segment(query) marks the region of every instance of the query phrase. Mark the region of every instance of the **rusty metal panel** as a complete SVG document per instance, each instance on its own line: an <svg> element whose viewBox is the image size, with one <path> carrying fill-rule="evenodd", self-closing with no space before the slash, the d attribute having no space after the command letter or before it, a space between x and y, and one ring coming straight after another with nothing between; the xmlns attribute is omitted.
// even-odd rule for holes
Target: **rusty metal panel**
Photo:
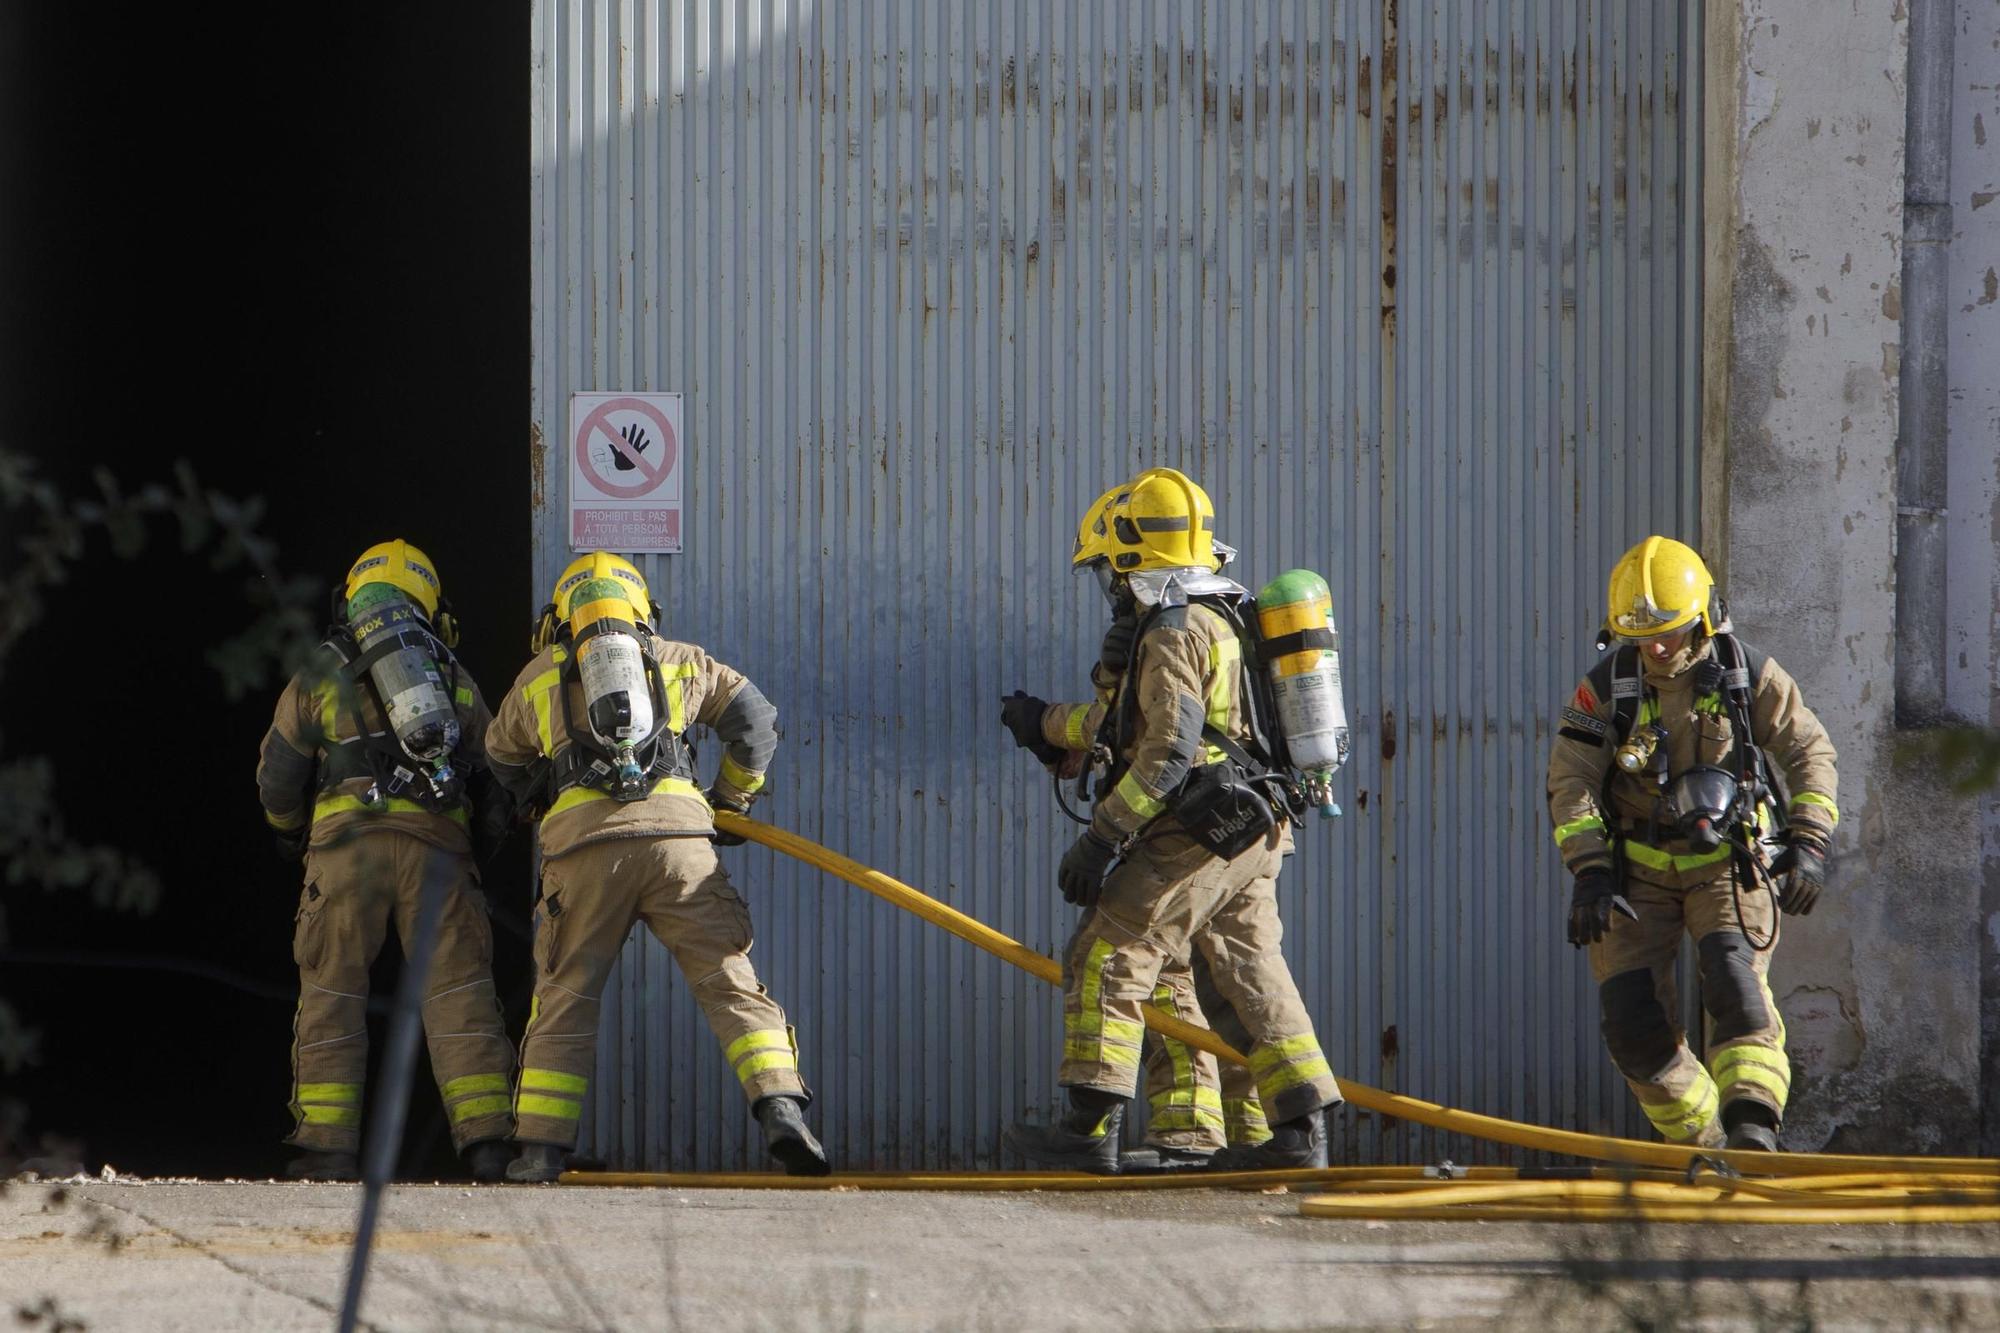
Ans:
<svg viewBox="0 0 2000 1333"><path fill-rule="evenodd" d="M1274 0L1270 4L715 0L538 1L533 10L535 605L563 563L566 405L576 390L661 389L687 393L686 554L644 560L670 635L695 640L754 677L781 708L783 740L762 815L917 885L1042 951L1058 952L1074 919L1052 887L1069 831L1040 772L996 725L1004 692L1079 698L1103 623L1100 599L1067 571L1077 515L1099 490L1144 465L1174 464L1207 484L1252 585L1295 564L1326 573L1343 624L1356 757L1341 778L1342 820L1307 827L1281 888L1289 955L1337 1071L1433 1100L1545 1124L1644 1133L1601 1051L1585 966L1559 938L1567 891L1542 812L1548 720L1587 665L1608 563L1645 531L1694 529L1697 431L1699 8L1628 0ZM837 1161L863 1167L993 1166L1004 1122L1057 1106L1058 993L859 892L754 847L722 853L757 918L759 973L795 1019L816 1118ZM665 951L635 931L607 989L587 1142L620 1166L720 1168L757 1164L739 1096ZM1496 1150L1343 1112L1336 1149L1347 1158L1497 1160Z"/></svg>

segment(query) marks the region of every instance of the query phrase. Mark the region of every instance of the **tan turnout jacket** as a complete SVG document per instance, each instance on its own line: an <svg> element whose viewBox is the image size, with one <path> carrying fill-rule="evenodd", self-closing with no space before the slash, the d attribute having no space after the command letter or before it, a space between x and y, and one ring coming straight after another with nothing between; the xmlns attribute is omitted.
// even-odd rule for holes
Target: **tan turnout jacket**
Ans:
<svg viewBox="0 0 2000 1333"><path fill-rule="evenodd" d="M1662 886L1684 888L1714 880L1731 868L1728 852L1702 854L1662 829L1658 846L1646 841L1658 788L1649 774L1630 775L1614 767L1613 754L1623 738L1616 735L1610 654L1583 678L1560 717L1548 769L1548 800L1555 838L1570 872L1613 865L1614 839L1624 838L1625 873ZM1838 818L1836 752L1823 726L1804 702L1796 682L1775 660L1750 651L1753 737L1789 789L1789 823L1828 843ZM1695 667L1714 654L1714 640L1705 638L1671 662L1657 665L1639 653L1642 696L1634 728L1656 720L1667 729L1668 772L1674 777L1701 763L1729 766L1734 730L1722 692L1697 693ZM1606 772L1612 773L1609 810L1601 805Z"/></svg>

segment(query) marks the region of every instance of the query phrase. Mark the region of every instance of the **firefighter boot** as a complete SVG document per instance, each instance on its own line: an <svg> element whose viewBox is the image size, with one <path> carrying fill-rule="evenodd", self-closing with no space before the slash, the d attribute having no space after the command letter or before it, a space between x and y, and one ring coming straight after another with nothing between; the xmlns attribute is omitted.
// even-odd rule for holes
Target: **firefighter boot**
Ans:
<svg viewBox="0 0 2000 1333"><path fill-rule="evenodd" d="M287 1178L308 1181L355 1181L361 1179L357 1155L351 1152L316 1150L309 1150L286 1165Z"/></svg>
<svg viewBox="0 0 2000 1333"><path fill-rule="evenodd" d="M1206 1169L1216 1150L1148 1145L1119 1155L1119 1174L1158 1174L1178 1171Z"/></svg>
<svg viewBox="0 0 2000 1333"><path fill-rule="evenodd" d="M1215 1153L1209 1163L1209 1169L1215 1171L1246 1171L1308 1168L1321 1170L1328 1166L1328 1149L1322 1110L1270 1125L1272 1137L1254 1146L1227 1147Z"/></svg>
<svg viewBox="0 0 2000 1333"><path fill-rule="evenodd" d="M800 1099L782 1095L773 1095L758 1099L753 1108L753 1112L764 1133L768 1149L790 1175L824 1176L832 1171L822 1146L806 1125L801 1114L804 1103Z"/></svg>
<svg viewBox="0 0 2000 1333"><path fill-rule="evenodd" d="M510 1155L504 1140L488 1139L469 1144L460 1153L461 1159L472 1180L478 1183L497 1183L506 1179L506 1172L510 1162Z"/></svg>
<svg viewBox="0 0 2000 1333"><path fill-rule="evenodd" d="M1737 1099L1724 1106L1721 1117L1727 1134L1726 1148L1734 1150L1778 1151L1777 1128L1777 1114L1762 1103L1746 1099Z"/></svg>
<svg viewBox="0 0 2000 1333"><path fill-rule="evenodd" d="M547 1183L555 1181L564 1170L568 1149L558 1145L528 1141L523 1141L519 1144L521 1152L505 1169L505 1179L515 1183Z"/></svg>
<svg viewBox="0 0 2000 1333"><path fill-rule="evenodd" d="M1071 1109L1052 1127L1022 1123L1011 1126L1004 1134L1005 1143L1035 1165L1107 1175L1117 1174L1121 1168L1118 1144L1126 1100L1116 1094L1079 1086L1070 1090Z"/></svg>

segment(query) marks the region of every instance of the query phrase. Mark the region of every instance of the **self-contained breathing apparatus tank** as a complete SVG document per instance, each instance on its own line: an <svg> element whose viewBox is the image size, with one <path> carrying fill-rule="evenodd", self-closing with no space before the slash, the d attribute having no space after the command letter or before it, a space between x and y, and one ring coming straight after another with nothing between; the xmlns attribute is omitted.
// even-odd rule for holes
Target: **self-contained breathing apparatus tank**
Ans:
<svg viewBox="0 0 2000 1333"><path fill-rule="evenodd" d="M347 603L347 621L359 652L356 662L364 665L400 749L417 764L439 802L455 800L462 784L450 761L462 736L459 720L437 659L438 647L422 613L401 589L382 582L362 586Z"/></svg>
<svg viewBox="0 0 2000 1333"><path fill-rule="evenodd" d="M615 797L634 800L646 794L646 766L640 762L636 749L656 732L649 664L637 635L634 613L623 585L608 577L580 584L570 596L570 625L591 733L616 757Z"/></svg>
<svg viewBox="0 0 2000 1333"><path fill-rule="evenodd" d="M1349 735L1342 688L1338 642L1328 583L1313 571L1295 568L1278 576L1262 587L1257 598L1258 624L1277 713L1277 721L1292 766L1303 774L1302 788L1308 802L1318 806L1322 817L1335 817L1341 812L1331 795L1331 778L1348 757Z"/></svg>

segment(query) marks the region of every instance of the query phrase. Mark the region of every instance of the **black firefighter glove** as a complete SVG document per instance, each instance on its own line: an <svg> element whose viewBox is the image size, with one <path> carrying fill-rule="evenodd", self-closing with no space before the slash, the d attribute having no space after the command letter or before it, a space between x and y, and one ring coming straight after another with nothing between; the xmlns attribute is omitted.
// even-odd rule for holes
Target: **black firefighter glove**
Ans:
<svg viewBox="0 0 2000 1333"><path fill-rule="evenodd" d="M705 796L712 809L729 811L739 815L747 815L751 802L736 792L727 792L718 784L708 789ZM740 835L725 832L718 827L712 833L713 845L724 847L732 847L744 845L747 839Z"/></svg>
<svg viewBox="0 0 2000 1333"><path fill-rule="evenodd" d="M1138 628L1136 616L1121 613L1113 619L1105 634L1100 647L1100 663L1109 676L1122 675L1130 666Z"/></svg>
<svg viewBox="0 0 2000 1333"><path fill-rule="evenodd" d="M1107 868L1117 852L1117 847L1086 829L1063 857L1058 870L1058 884L1063 897L1070 904L1086 908L1094 907L1100 897Z"/></svg>
<svg viewBox="0 0 2000 1333"><path fill-rule="evenodd" d="M1772 863L1771 874L1775 880L1778 905L1785 914L1804 916L1811 913L1826 882L1826 849L1816 838L1794 832L1785 848Z"/></svg>
<svg viewBox="0 0 2000 1333"><path fill-rule="evenodd" d="M1611 929L1611 915L1615 911L1636 922L1639 916L1619 890L1618 879L1608 868L1594 867L1576 873L1568 921L1567 939L1572 946L1581 947L1601 941Z"/></svg>
<svg viewBox="0 0 2000 1333"><path fill-rule="evenodd" d="M1017 745L1030 751L1045 766L1059 764L1065 755L1062 750L1046 741L1041 732L1042 718L1049 706L1045 701L1017 690L1011 695L1003 697L1001 722L1013 735Z"/></svg>
<svg viewBox="0 0 2000 1333"><path fill-rule="evenodd" d="M307 825L294 830L285 830L273 829L274 848L281 859L294 862L302 859L305 853L311 827Z"/></svg>

